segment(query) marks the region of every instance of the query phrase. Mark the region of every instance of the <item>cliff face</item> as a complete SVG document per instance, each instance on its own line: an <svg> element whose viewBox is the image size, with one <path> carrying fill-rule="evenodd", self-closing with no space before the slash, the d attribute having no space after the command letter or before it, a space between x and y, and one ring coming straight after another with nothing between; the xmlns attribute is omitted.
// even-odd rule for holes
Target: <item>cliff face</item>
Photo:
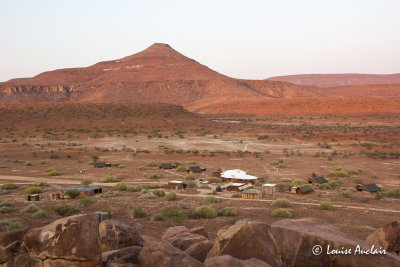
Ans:
<svg viewBox="0 0 400 267"><path fill-rule="evenodd" d="M70 86L60 85L41 86L39 85L11 85L0 87L0 103L21 102L33 102L50 101L50 102L57 101L65 101L69 99L71 88Z"/></svg>

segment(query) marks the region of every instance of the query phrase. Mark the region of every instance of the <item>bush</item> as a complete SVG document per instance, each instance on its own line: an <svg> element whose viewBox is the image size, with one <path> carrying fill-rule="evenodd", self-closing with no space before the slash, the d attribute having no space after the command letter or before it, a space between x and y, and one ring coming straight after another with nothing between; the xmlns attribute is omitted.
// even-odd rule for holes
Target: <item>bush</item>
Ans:
<svg viewBox="0 0 400 267"><path fill-rule="evenodd" d="M196 182L195 181L191 181L187 183L187 188L196 188L197 186Z"/></svg>
<svg viewBox="0 0 400 267"><path fill-rule="evenodd" d="M153 173L154 174L150 174L149 177L151 179L158 179L161 177L157 174Z"/></svg>
<svg viewBox="0 0 400 267"><path fill-rule="evenodd" d="M24 166L32 166L32 163L28 161L24 163Z"/></svg>
<svg viewBox="0 0 400 267"><path fill-rule="evenodd" d="M4 232L18 230L24 227L23 226L21 223L17 222L8 221L4 220L0 220L0 232Z"/></svg>
<svg viewBox="0 0 400 267"><path fill-rule="evenodd" d="M0 208L0 213L9 213L11 211L9 207L5 206L1 207Z"/></svg>
<svg viewBox="0 0 400 267"><path fill-rule="evenodd" d="M167 201L173 201L177 199L177 197L175 193L174 192L170 192L168 193L167 193L165 197Z"/></svg>
<svg viewBox="0 0 400 267"><path fill-rule="evenodd" d="M182 221L186 219L187 217L185 213L184 212L180 212L178 208L177 207L173 207L169 206L169 207L164 208L162 215L164 218L171 219L174 221Z"/></svg>
<svg viewBox="0 0 400 267"><path fill-rule="evenodd" d="M48 183L47 182L39 181L41 182L37 182L32 185L38 187L44 186L48 186Z"/></svg>
<svg viewBox="0 0 400 267"><path fill-rule="evenodd" d="M148 164L147 162L145 166L148 167L155 167L158 165L153 161L149 161Z"/></svg>
<svg viewBox="0 0 400 267"><path fill-rule="evenodd" d="M25 213L33 213L41 209L37 206L38 205L32 204L28 206L21 210L20 212Z"/></svg>
<svg viewBox="0 0 400 267"><path fill-rule="evenodd" d="M114 187L113 185L113 190L120 191L127 191L128 187L125 183L117 183Z"/></svg>
<svg viewBox="0 0 400 267"><path fill-rule="evenodd" d="M214 177L211 177L207 178L207 181L212 184L213 183L220 183L223 181L221 180L223 179Z"/></svg>
<svg viewBox="0 0 400 267"><path fill-rule="evenodd" d="M121 181L117 178L117 176L111 174L109 175L106 177L105 177L102 179L101 180L102 183L108 183L117 182Z"/></svg>
<svg viewBox="0 0 400 267"><path fill-rule="evenodd" d="M400 198L400 188L396 189L393 189L389 190L386 192L386 196L391 197L393 197Z"/></svg>
<svg viewBox="0 0 400 267"><path fill-rule="evenodd" d="M40 160L40 164L46 164L46 161L42 160L41 162Z"/></svg>
<svg viewBox="0 0 400 267"><path fill-rule="evenodd" d="M217 203L218 201L218 199L214 196L209 195L209 196L206 197L204 201L207 203Z"/></svg>
<svg viewBox="0 0 400 267"><path fill-rule="evenodd" d="M165 194L164 190L160 189L156 189L152 191L153 194L159 197L161 197L165 196Z"/></svg>
<svg viewBox="0 0 400 267"><path fill-rule="evenodd" d="M81 181L81 184L84 185L89 185L93 183L93 181L89 179L85 179Z"/></svg>
<svg viewBox="0 0 400 267"><path fill-rule="evenodd" d="M291 218L291 214L290 211L287 210L283 208L278 208L280 209L277 209L273 211L272 210L271 216L275 217L284 218Z"/></svg>
<svg viewBox="0 0 400 267"><path fill-rule="evenodd" d="M274 207L286 208L291 206L291 204L289 200L285 198L279 198L275 200L271 205Z"/></svg>
<svg viewBox="0 0 400 267"><path fill-rule="evenodd" d="M39 210L32 214L32 218L36 218L37 219L42 218L46 218L48 217L46 213L46 212L41 209L39 209Z"/></svg>
<svg viewBox="0 0 400 267"><path fill-rule="evenodd" d="M61 216L64 217L70 216L79 212L79 210L74 207L66 205L58 205L54 207L53 208L54 212L55 212Z"/></svg>
<svg viewBox="0 0 400 267"><path fill-rule="evenodd" d="M49 171L48 171L46 175L49 176L58 176L59 174L59 172L54 169L53 169Z"/></svg>
<svg viewBox="0 0 400 267"><path fill-rule="evenodd" d="M88 198L84 198L80 200L80 202L81 204L86 206L96 203L96 200Z"/></svg>
<svg viewBox="0 0 400 267"><path fill-rule="evenodd" d="M70 190L66 192L66 195L70 197L71 199L75 199L76 198L80 195L80 191L79 191L75 189L71 190Z"/></svg>
<svg viewBox="0 0 400 267"><path fill-rule="evenodd" d="M145 212L141 206L133 206L130 210L130 215L131 219L140 218L146 217L147 216Z"/></svg>
<svg viewBox="0 0 400 267"><path fill-rule="evenodd" d="M331 210L333 209L333 205L329 202L321 202L319 208L321 210Z"/></svg>
<svg viewBox="0 0 400 267"><path fill-rule="evenodd" d="M180 165L180 167L179 165L176 169L177 172L186 172L187 170L185 167Z"/></svg>
<svg viewBox="0 0 400 267"><path fill-rule="evenodd" d="M7 207L11 206L11 203L9 201L5 200L6 201L0 202L0 207Z"/></svg>
<svg viewBox="0 0 400 267"><path fill-rule="evenodd" d="M145 167L144 166L140 166L139 165L138 170L143 171L141 170L145 170Z"/></svg>
<svg viewBox="0 0 400 267"><path fill-rule="evenodd" d="M153 217L153 221L164 221L164 216L161 214L157 214Z"/></svg>
<svg viewBox="0 0 400 267"><path fill-rule="evenodd" d="M303 179L296 179L292 181L293 185L301 185L308 184L308 181L307 181Z"/></svg>
<svg viewBox="0 0 400 267"><path fill-rule="evenodd" d="M349 190L345 189L346 190L341 190L339 193L340 196L343 197L348 198L352 198L353 194L353 192Z"/></svg>
<svg viewBox="0 0 400 267"><path fill-rule="evenodd" d="M26 194L37 194L41 193L41 189L40 188L35 186L30 186L32 187L28 187L25 191Z"/></svg>
<svg viewBox="0 0 400 267"><path fill-rule="evenodd" d="M16 184L12 183L6 183L4 184L0 187L0 188L4 190L6 190L17 189L18 187Z"/></svg>
<svg viewBox="0 0 400 267"><path fill-rule="evenodd" d="M209 206L200 206L195 209L194 214L196 218L202 218L211 219L216 217L217 215L216 211L211 207Z"/></svg>
<svg viewBox="0 0 400 267"><path fill-rule="evenodd" d="M237 215L236 214L236 212L230 208L226 207L227 208L224 208L220 211L218 212L218 216L223 216L228 217Z"/></svg>
<svg viewBox="0 0 400 267"><path fill-rule="evenodd" d="M186 176L185 179L186 180L195 180L195 176L192 174L190 174Z"/></svg>

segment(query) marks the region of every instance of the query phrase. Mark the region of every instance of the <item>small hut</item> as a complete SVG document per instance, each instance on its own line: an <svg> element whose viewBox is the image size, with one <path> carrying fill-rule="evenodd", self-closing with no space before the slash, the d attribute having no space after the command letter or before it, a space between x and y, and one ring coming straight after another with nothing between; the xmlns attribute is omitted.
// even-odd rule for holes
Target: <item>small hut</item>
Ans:
<svg viewBox="0 0 400 267"><path fill-rule="evenodd" d="M174 181L169 181L168 184L168 188L171 189L180 190L178 189L183 189L185 190L187 186L188 185L184 182L179 180L172 180Z"/></svg>
<svg viewBox="0 0 400 267"><path fill-rule="evenodd" d="M373 193L380 192L381 190L381 188L377 185L374 183L370 183L372 184L364 184L366 185L359 184L355 186L357 187L355 187L357 191L367 191Z"/></svg>
<svg viewBox="0 0 400 267"><path fill-rule="evenodd" d="M187 171L187 172L194 173L200 173L204 170L201 168L200 167L200 166L190 166Z"/></svg>
<svg viewBox="0 0 400 267"><path fill-rule="evenodd" d="M67 192L69 191L76 190L80 192L80 195L85 196L90 196L96 194L101 194L103 189L102 186L95 186L91 187L87 186L83 186L81 187L62 188L60 188L60 197L65 197Z"/></svg>
<svg viewBox="0 0 400 267"><path fill-rule="evenodd" d="M31 194L27 196L27 201L39 201L39 194Z"/></svg>
<svg viewBox="0 0 400 267"><path fill-rule="evenodd" d="M176 168L176 165L171 163L162 163L164 164L160 164L159 168L162 169L172 169Z"/></svg>
<svg viewBox="0 0 400 267"><path fill-rule="evenodd" d="M312 182L319 184L328 183L328 181L325 177L319 176L321 177L311 177L313 178L309 179L309 183L314 183Z"/></svg>
<svg viewBox="0 0 400 267"><path fill-rule="evenodd" d="M266 195L271 195L271 196L275 194L276 192L276 184L263 184L262 189L262 191L263 195L268 196Z"/></svg>
<svg viewBox="0 0 400 267"><path fill-rule="evenodd" d="M262 198L262 194L261 191L260 191L256 189L251 188L251 189L244 190L242 193L242 198L245 199L258 199Z"/></svg>
<svg viewBox="0 0 400 267"><path fill-rule="evenodd" d="M112 165L111 163L101 162L95 162L94 166L97 168L111 167Z"/></svg>
<svg viewBox="0 0 400 267"><path fill-rule="evenodd" d="M296 187L292 187L291 189L291 193L303 195L309 194L313 191L312 188L306 185L307 186Z"/></svg>
<svg viewBox="0 0 400 267"><path fill-rule="evenodd" d="M55 193L50 193L49 195L49 199L52 200L56 200L60 199L60 192L53 192Z"/></svg>
<svg viewBox="0 0 400 267"><path fill-rule="evenodd" d="M241 191L240 188L244 185L246 184L243 183L229 183L229 186L227 187L227 191L232 191L237 192Z"/></svg>

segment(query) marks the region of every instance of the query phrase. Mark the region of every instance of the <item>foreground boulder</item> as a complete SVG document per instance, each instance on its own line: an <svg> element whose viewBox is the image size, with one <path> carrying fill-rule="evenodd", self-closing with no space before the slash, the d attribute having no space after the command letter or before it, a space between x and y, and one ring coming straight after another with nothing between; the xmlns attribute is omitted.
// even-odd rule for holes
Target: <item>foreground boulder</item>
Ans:
<svg viewBox="0 0 400 267"><path fill-rule="evenodd" d="M377 247L382 247L386 249L386 251L393 252L399 255L400 255L400 220L397 220L385 226L381 227L377 229L369 236L368 235L367 242L371 245L373 245Z"/></svg>
<svg viewBox="0 0 400 267"><path fill-rule="evenodd" d="M187 255L180 250L174 247L167 243L159 242L146 242L143 247L138 257L138 265L142 267L154 267L158 266L169 267L198 267L203 266L201 262Z"/></svg>
<svg viewBox="0 0 400 267"><path fill-rule="evenodd" d="M162 241L164 241L168 242L175 247L176 247L182 250L186 250L187 249L192 245L196 243L208 240L207 238L201 235L195 234L190 233L189 229L184 226L177 226L175 227L171 227L167 229L162 238Z"/></svg>
<svg viewBox="0 0 400 267"><path fill-rule="evenodd" d="M187 249L183 252L186 252L184 253L202 262L206 259L207 255L213 246L214 242L213 242L209 240L204 240L206 241L199 242L192 245Z"/></svg>
<svg viewBox="0 0 400 267"><path fill-rule="evenodd" d="M117 250L125 247L136 246L143 246L144 241L137 231L129 225L118 221L112 220L105 220L100 223L99 228L99 233L101 244L101 248L103 252Z"/></svg>
<svg viewBox="0 0 400 267"><path fill-rule="evenodd" d="M223 255L225 256L220 256L207 259L204 263L204 267L270 267L270 265L265 262L258 259L253 258L248 260L240 260L228 255Z"/></svg>
<svg viewBox="0 0 400 267"><path fill-rule="evenodd" d="M130 246L132 247L128 247L117 250L105 252L102 253L102 266L106 267L110 267L117 264L121 265L130 263L133 264L137 264L138 262L138 258L139 254L141 251L142 247L138 246Z"/></svg>
<svg viewBox="0 0 400 267"><path fill-rule="evenodd" d="M246 221L239 221L234 225L219 232L215 243L207 258L223 255L230 255L236 258L244 260L252 258L256 258L264 261L273 266L388 266L400 266L400 259L392 254L388 253L383 255L362 255L355 253L357 246L366 251L372 248L364 241L349 236L339 231L334 227L319 219L307 218L309 219L285 220L279 221L271 225L265 223ZM348 249L352 250L350 255L328 255L328 244L330 249L329 252L333 250L342 251ZM322 250L314 249L316 256L313 252L313 248L318 244Z"/></svg>
<svg viewBox="0 0 400 267"><path fill-rule="evenodd" d="M0 247L0 263L10 266L98 266L101 262L100 256L101 252L100 242L98 229L99 223L99 219L97 215L93 213L84 215L77 215L57 220L50 224L40 228L35 228L22 232L18 232L19 240L17 243L11 241L13 254L10 258L10 252L7 247ZM6 240L16 234L12 232L0 234L0 240Z"/></svg>

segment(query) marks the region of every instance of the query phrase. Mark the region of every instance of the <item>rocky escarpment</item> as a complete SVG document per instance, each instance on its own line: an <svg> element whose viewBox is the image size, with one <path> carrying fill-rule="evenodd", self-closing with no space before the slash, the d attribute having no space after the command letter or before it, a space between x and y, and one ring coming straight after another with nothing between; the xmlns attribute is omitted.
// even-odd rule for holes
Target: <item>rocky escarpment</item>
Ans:
<svg viewBox="0 0 400 267"><path fill-rule="evenodd" d="M360 248L365 251L371 251L370 244L342 233L333 226L321 220L309 218L292 220L287 219L270 224L245 220L236 222L233 226L221 228L215 240L209 240L202 227L190 230L182 225L167 229L160 242L141 237L139 233L129 225L111 220L100 221L99 215L93 214L77 215L58 220L44 227L5 233L0 233L0 266L138 266L142 267L169 266L180 267L201 266L214 267L297 266L400 266L400 258L391 252L381 253L358 254L354 251L349 253L328 253L330 246L330 251ZM314 249L317 245L321 249Z"/></svg>
<svg viewBox="0 0 400 267"><path fill-rule="evenodd" d="M31 85L8 85L0 87L0 103L23 102L44 102L65 101L69 99L71 91L71 87L63 85L51 85L47 86Z"/></svg>

